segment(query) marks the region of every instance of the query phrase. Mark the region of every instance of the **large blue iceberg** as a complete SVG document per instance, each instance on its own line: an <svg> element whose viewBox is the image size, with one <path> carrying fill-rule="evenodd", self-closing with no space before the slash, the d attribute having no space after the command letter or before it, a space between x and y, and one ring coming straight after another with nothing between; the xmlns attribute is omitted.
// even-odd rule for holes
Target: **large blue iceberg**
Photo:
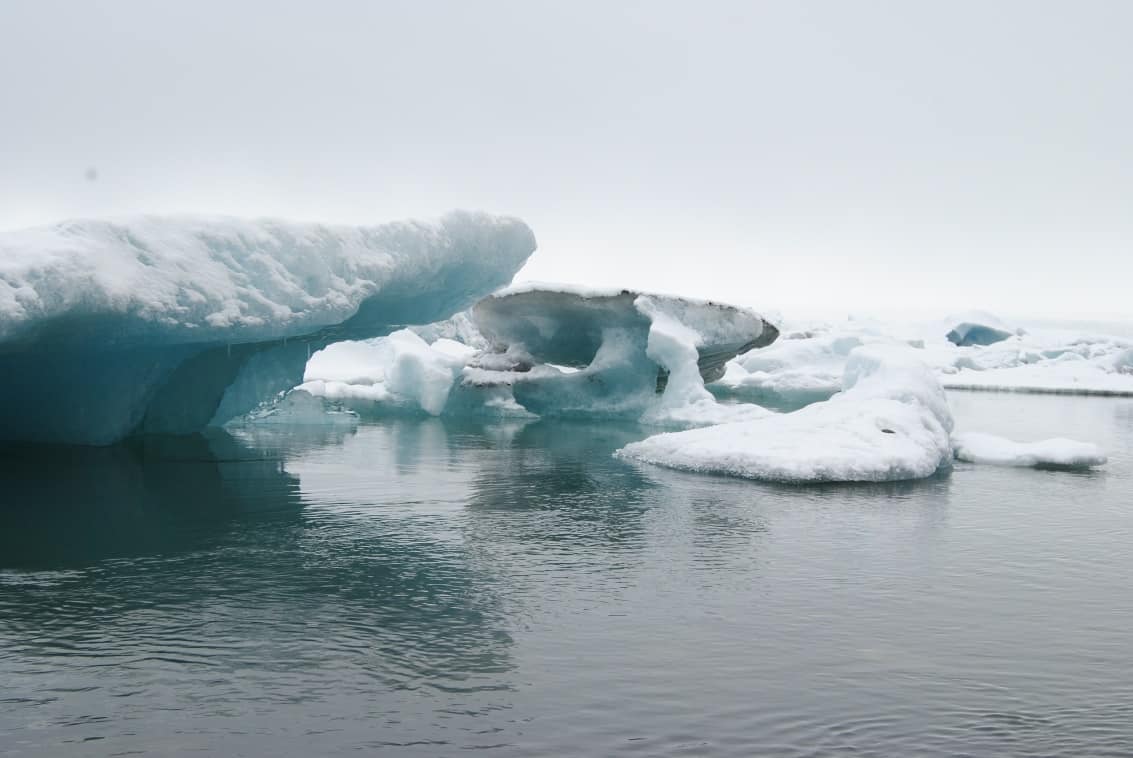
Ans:
<svg viewBox="0 0 1133 758"><path fill-rule="evenodd" d="M509 282L536 247L533 232L518 219L458 211L434 223L409 222L359 227L224 218L148 217L122 222L90 220L0 234L0 439L106 445L136 433L190 434L242 415L265 399L300 382L309 354L336 340L376 337L403 325L430 323L448 317Z"/></svg>

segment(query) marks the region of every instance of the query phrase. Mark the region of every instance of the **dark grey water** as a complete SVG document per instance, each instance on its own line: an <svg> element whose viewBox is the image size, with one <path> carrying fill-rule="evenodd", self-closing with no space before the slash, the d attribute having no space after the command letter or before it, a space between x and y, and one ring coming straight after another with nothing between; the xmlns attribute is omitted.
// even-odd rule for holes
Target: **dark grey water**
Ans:
<svg viewBox="0 0 1133 758"><path fill-rule="evenodd" d="M4 449L0 462L0 752L12 755L103 755L137 753L458 755L475 747L494 755L974 755L1133 755L1133 402L1114 399L954 394L960 426L1029 438L1062 434L1101 442L1112 454L1109 468L1091 475L959 465L949 476L907 485L789 488L677 473L613 460L609 452L643 433L635 428L553 423L506 428L398 420L347 433L150 443L112 450Z"/></svg>

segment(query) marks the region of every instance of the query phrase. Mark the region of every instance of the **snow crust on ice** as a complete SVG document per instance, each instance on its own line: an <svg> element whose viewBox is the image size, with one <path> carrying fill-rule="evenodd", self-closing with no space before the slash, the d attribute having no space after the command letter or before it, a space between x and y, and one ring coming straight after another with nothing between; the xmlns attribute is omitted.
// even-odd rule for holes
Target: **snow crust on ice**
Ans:
<svg viewBox="0 0 1133 758"><path fill-rule="evenodd" d="M621 448L617 456L678 469L792 483L906 480L927 477L948 464L952 458L950 438L953 423L944 392L930 369L907 346L860 346L850 352L842 380L842 391L832 398L790 413L769 415L762 418L652 436Z"/></svg>
<svg viewBox="0 0 1133 758"><path fill-rule="evenodd" d="M458 211L434 223L411 222L355 227L227 218L147 217L125 221L88 220L0 234L0 439L109 444L135 432L185 433L224 423L300 382L309 353L337 340L370 338L405 324L425 324L447 318L509 281L536 247L530 228L515 219Z"/></svg>
<svg viewBox="0 0 1133 758"><path fill-rule="evenodd" d="M860 335L836 333L793 338L789 335L767 347L752 351L730 362L718 384L719 393L784 411L795 410L811 403L828 399L840 390L846 362L851 351L865 343Z"/></svg>
<svg viewBox="0 0 1133 758"><path fill-rule="evenodd" d="M956 459L969 462L1008 466L1043 468L1078 469L1089 468L1105 464L1108 458L1097 445L1063 438L1056 438L1027 443L1017 442L990 434L975 432L954 434L953 441Z"/></svg>
<svg viewBox="0 0 1133 758"><path fill-rule="evenodd" d="M143 217L126 221L84 220L0 234L0 344L26 337L122 343L155 342L163 345L213 340L235 343L293 336L344 323L379 292L384 298L370 307L397 315L402 323L428 323L450 315L506 281L534 249L534 238L527 226L514 219L460 212L447 215L439 223L407 222L358 227L216 217ZM443 282L430 280L459 266L462 279ZM80 319L100 318L100 322L85 329ZM107 318L114 320L114 332L102 328ZM77 329L54 328L61 319ZM383 317L380 324L397 323Z"/></svg>

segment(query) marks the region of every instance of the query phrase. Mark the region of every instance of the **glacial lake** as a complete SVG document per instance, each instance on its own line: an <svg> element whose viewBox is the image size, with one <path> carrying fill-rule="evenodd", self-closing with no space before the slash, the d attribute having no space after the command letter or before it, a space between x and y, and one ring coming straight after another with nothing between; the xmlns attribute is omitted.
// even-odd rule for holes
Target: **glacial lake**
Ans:
<svg viewBox="0 0 1133 758"><path fill-rule="evenodd" d="M456 756L476 748L491 756L632 755L651 756L1129 756L1133 747L1133 399L951 393L958 428L1030 439L1060 435L1097 442L1111 454L1108 466L1090 474L963 465L928 481L898 484L789 487L674 472L613 459L610 452L647 432L636 426L541 421L524 425L397 419L349 429L263 430L231 438L154 440L109 449L4 447L0 457L0 753L13 756L162 754Z"/></svg>

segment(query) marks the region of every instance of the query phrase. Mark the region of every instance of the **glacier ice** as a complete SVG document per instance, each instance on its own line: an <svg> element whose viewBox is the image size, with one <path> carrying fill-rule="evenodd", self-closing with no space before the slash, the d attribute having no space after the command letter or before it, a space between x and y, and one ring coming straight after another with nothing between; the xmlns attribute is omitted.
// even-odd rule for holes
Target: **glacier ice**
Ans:
<svg viewBox="0 0 1133 758"><path fill-rule="evenodd" d="M0 439L109 444L136 432L189 433L241 416L266 399L299 383L309 354L337 340L366 338L388 333L401 325L433 323L469 307L475 300L507 283L535 249L534 235L520 220L457 211L434 223L411 222L355 227L226 218L146 217L125 221L87 220L0 234Z"/></svg>
<svg viewBox="0 0 1133 758"><path fill-rule="evenodd" d="M797 411L685 431L664 433L627 445L616 454L620 457L690 471L725 474L755 479L794 483L844 481L892 481L927 477L949 464L953 456L950 438L953 422L944 392L931 370L920 361L911 348L874 345L859 347L851 351L843 374L842 391L829 400L818 402Z"/></svg>
<svg viewBox="0 0 1133 758"><path fill-rule="evenodd" d="M485 298L471 309L444 322L362 342L334 344L311 358L301 391L343 402L363 415L409 412L522 416L586 416L630 418L651 424L691 426L766 415L769 411L750 405L720 404L705 388L704 381L719 376L726 361L739 353L774 340L778 331L761 317L745 309L670 296L648 295L625 290L594 291L544 285L524 285Z"/></svg>
<svg viewBox="0 0 1133 758"><path fill-rule="evenodd" d="M1105 464L1108 458L1096 444L1061 438L1056 438L1027 443L1018 442L994 435L978 432L965 432L954 435L953 441L956 459L969 462L1008 466L1063 469L1085 469Z"/></svg>
<svg viewBox="0 0 1133 758"><path fill-rule="evenodd" d="M774 342L779 330L760 316L747 309L712 302L622 290L585 290L546 285L525 285L487 297L472 309L472 319L489 344L475 380L482 385L491 383L493 369L511 387L517 404L537 415L637 417L648 423L714 423L733 411L721 408L703 385L722 376L726 362L737 355ZM763 412L749 407L747 414Z"/></svg>

